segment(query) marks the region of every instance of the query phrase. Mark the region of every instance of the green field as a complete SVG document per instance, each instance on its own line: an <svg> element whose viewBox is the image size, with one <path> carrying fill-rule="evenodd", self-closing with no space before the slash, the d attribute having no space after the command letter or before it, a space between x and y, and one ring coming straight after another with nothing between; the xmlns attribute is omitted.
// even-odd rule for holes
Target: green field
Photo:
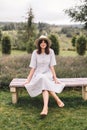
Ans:
<svg viewBox="0 0 87 130"><path fill-rule="evenodd" d="M78 56L78 54L74 51L60 51L59 57L60 56L67 56L65 57L70 56ZM29 54L25 51L13 50L12 49L11 56L19 55L17 56ZM0 52L0 56L2 56L1 50Z"/></svg>
<svg viewBox="0 0 87 130"><path fill-rule="evenodd" d="M67 56L65 57L70 56L78 56L77 52L75 51L69 51L65 50L67 51L60 50L60 52L59 56ZM13 50L12 50L11 54L12 56L16 55L20 56L21 55L29 54L25 51ZM0 52L0 56L2 56L1 50ZM85 55L86 57L87 54L87 50Z"/></svg>
<svg viewBox="0 0 87 130"><path fill-rule="evenodd" d="M87 101L84 101L82 98L80 89L78 90L70 89L72 90L64 90L59 96L63 101L65 103L65 107L63 108L59 108L56 103L52 97L50 97L49 106L49 112L47 116L47 117L42 119L40 116L40 113L42 109L42 97L41 95L37 97L33 98L30 98L26 91L26 90L20 92L19 97L20 97L18 103L15 105L14 106L11 102L11 93L8 91L0 91L0 130L87 130Z"/></svg>

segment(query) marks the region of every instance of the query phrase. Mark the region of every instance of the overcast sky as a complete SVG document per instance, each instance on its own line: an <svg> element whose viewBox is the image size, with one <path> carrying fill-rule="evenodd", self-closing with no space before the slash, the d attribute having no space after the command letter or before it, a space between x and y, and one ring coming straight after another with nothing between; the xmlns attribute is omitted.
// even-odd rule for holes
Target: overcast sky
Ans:
<svg viewBox="0 0 87 130"><path fill-rule="evenodd" d="M34 18L34 22L44 22L52 24L71 24L70 19L67 15L68 14L65 14L63 10L69 8L76 6L74 5L78 5L80 4L80 0L0 0L0 21L4 21L17 22L22 22L26 21L26 19L27 13L30 7L33 9Z"/></svg>

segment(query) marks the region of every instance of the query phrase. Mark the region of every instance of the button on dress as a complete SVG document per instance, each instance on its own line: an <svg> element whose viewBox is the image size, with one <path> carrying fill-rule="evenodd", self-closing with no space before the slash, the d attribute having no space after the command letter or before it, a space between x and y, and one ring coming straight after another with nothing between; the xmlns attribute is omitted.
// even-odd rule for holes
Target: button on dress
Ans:
<svg viewBox="0 0 87 130"><path fill-rule="evenodd" d="M66 84L59 82L61 83L56 84L54 80L53 81L53 76L51 70L50 71L50 66L54 66L56 65L56 61L55 56L53 49L50 49L50 53L48 54L44 53L42 54L38 54L37 51L38 50L34 50L32 54L30 63L29 67L34 68L35 68L35 71L31 80L29 83L25 84L25 88L26 88L30 96L33 97L37 96L42 93L43 89L44 90L52 91L57 93L61 93L65 85Z"/></svg>

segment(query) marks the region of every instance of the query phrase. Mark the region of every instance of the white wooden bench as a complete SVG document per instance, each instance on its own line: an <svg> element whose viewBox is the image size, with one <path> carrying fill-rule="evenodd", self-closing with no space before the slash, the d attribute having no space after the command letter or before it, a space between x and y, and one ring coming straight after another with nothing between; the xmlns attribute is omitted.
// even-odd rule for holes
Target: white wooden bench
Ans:
<svg viewBox="0 0 87 130"><path fill-rule="evenodd" d="M76 86L82 87L82 98L85 100L87 100L87 78L60 78L60 81L64 83L65 83L65 87L78 87ZM11 82L9 86L10 87L10 91L12 94L12 102L13 104L17 103L18 99L18 90L19 88L23 88L24 87L23 84L26 79L24 78L14 78Z"/></svg>

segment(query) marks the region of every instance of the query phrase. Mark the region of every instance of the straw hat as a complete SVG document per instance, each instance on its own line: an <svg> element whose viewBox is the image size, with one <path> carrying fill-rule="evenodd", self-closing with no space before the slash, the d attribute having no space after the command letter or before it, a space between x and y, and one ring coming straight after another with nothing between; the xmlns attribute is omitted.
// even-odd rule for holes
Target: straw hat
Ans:
<svg viewBox="0 0 87 130"><path fill-rule="evenodd" d="M35 41L35 45L38 46L39 41L42 40L47 40L47 41L50 47L51 45L51 41L47 36L43 35L42 35L37 39Z"/></svg>

